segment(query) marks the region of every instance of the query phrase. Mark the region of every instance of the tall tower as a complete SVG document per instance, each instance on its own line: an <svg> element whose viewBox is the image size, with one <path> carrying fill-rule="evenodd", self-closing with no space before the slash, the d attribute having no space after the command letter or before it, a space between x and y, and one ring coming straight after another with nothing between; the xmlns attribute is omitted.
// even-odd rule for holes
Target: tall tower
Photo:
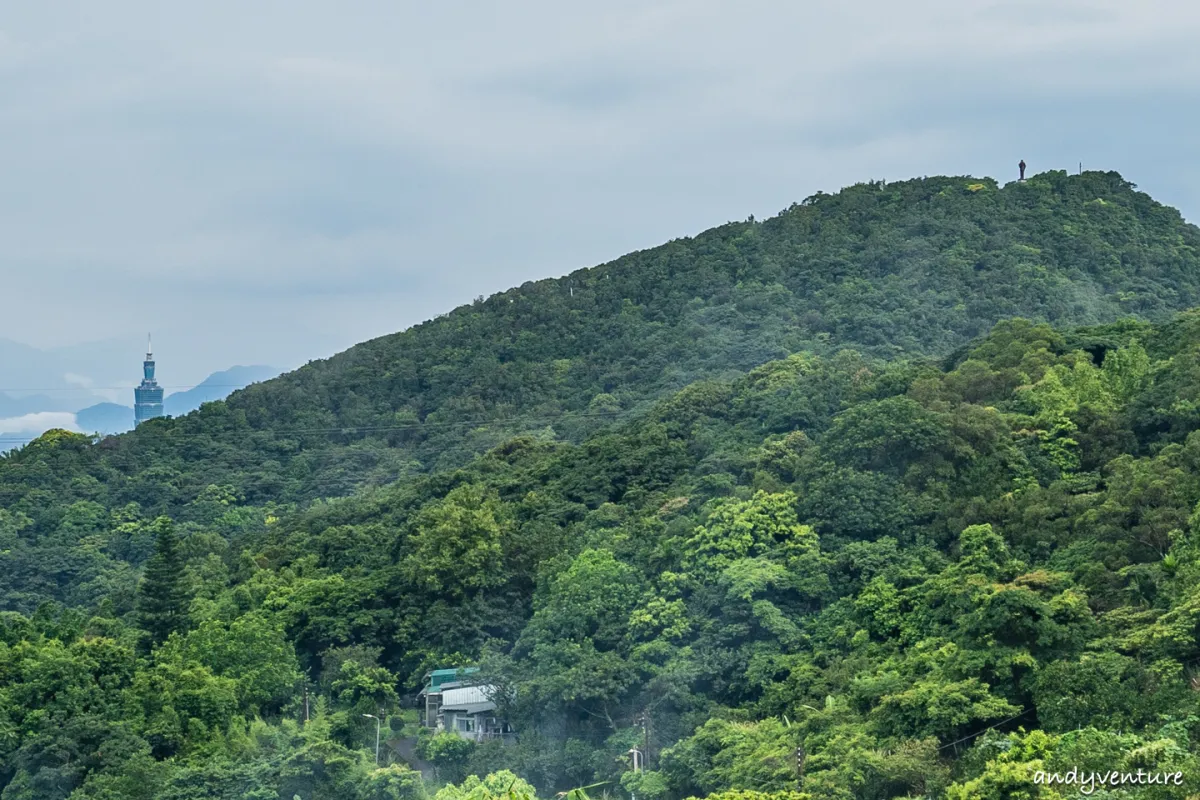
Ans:
<svg viewBox="0 0 1200 800"><path fill-rule="evenodd" d="M153 359L151 343L148 335L148 343L146 356L143 365L144 377L140 385L135 388L135 425L139 425L146 420L164 416L163 403L164 391L157 383L155 379L155 363Z"/></svg>

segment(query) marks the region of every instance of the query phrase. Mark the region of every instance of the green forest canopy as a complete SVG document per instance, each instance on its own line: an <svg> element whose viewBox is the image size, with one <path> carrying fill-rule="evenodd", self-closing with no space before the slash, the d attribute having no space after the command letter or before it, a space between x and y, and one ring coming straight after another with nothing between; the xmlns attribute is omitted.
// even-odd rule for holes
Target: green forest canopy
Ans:
<svg viewBox="0 0 1200 800"><path fill-rule="evenodd" d="M1032 785L1033 770L1181 770L1196 794L1200 642L1200 312L1166 315L1193 299L1195 230L1112 175L1090 174L971 189L962 178L866 185L814 199L772 221L726 227L774 241L781 286L815 258L830 259L803 280L836 294L835 263L873 285L896 286L894 317L868 308L904 353L832 328L815 333L771 304L735 323L706 319L703 337L671 312L669 282L611 265L586 275L621 274L634 338L679 348L680 375L641 374L601 337L569 357L658 399L622 399L568 436L536 415L591 406L599 383L540 384L534 365L555 363L566 328L529 328L518 385L529 396L505 406L482 365L474 382L458 373L486 356L487 335L453 341L451 320L494 331L511 295L353 350L189 415L101 441L53 430L0 463L0 800L59 798L479 798L554 794L574 787L650 799L1074 797L1076 790ZM515 746L419 736L416 749L438 772L429 784L387 748L377 769L368 714L385 709L387 740L410 734L404 704L428 668L470 662L504 691L501 710L521 734ZM951 271L944 252L984 231L968 262L1035 240L1048 256L996 266L1016 282L1061 274L1082 308L1025 305L1028 312L1086 327L1010 318L977 332L915 287L923 268ZM465 385L477 414L505 415L506 425L417 429L412 441L362 434L376 417L423 398L425 421ZM898 230L892 252L926 236L938 246L870 273L863 240ZM463 355L410 391L388 382L417 351L432 359L442 346ZM1000 278L973 279L979 261L963 268L962 303L987 289L997 317L1012 316ZM418 459L402 478L345 495L373 468ZM694 257L707 234L687 243L694 272L745 278ZM646 744L647 770L629 772L628 749ZM780 353L738 351L737 342L778 342ZM873 317L847 312L846 325L871 330ZM443 467L428 456L442 446L459 449ZM953 280L924 278L931 291L953 292ZM703 307L737 309L713 290ZM345 471L332 484L321 463Z"/></svg>
<svg viewBox="0 0 1200 800"><path fill-rule="evenodd" d="M1006 185L967 176L855 185L833 195L818 194L766 221L732 223L555 280L535 281L463 307L404 332L380 338L248 389L181 419L158 421L95 449L89 474L100 482L98 499L51 479L38 488L115 507L136 501L146 512L177 514L211 485L230 485L250 503L311 501L425 472L457 468L513 436L528 434L575 442L698 380L728 378L802 350L826 356L847 347L880 359L946 355L1013 315L1066 326L1107 323L1130 315L1155 321L1200 304L1200 231L1114 173L1048 173ZM0 485L0 505L16 501Z"/></svg>
<svg viewBox="0 0 1200 800"><path fill-rule="evenodd" d="M649 412L578 444L516 438L464 467L289 511L244 504L228 487L212 486L177 523L80 499L58 509L59 528L41 532L18 503L0 512L6 606L24 609L0 617L0 759L5 797L277 797L422 796L421 781L399 764L375 771L361 714L385 706L394 716L427 667L473 660L508 693L503 711L523 735L514 747L425 742L443 783L510 769L543 794L601 781L652 798L703 796L731 791L798 792L814 797L1008 797L1036 765L1177 768L1196 781L1197 702L1200 461L1200 314L1190 313L1162 326L1132 321L1070 332L1019 320L1005 322L949 363L795 354L731 380L699 382L655 405ZM89 448L83 436L48 434L20 453L25 468L71 475ZM183 555L176 577L189 599L187 617L151 650L162 599L177 591L161 566L170 547ZM646 736L650 769L633 775L623 754ZM136 573L149 558L160 576L137 591ZM304 679L317 715L302 725Z"/></svg>

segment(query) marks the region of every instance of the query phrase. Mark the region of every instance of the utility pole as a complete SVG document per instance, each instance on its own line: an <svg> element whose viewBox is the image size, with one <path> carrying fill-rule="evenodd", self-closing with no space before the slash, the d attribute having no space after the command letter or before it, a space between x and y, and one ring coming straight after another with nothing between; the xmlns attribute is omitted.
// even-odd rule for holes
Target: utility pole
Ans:
<svg viewBox="0 0 1200 800"><path fill-rule="evenodd" d="M304 682L304 697L305 719L306 724L310 719L310 715L309 696L307 686L307 679Z"/></svg>
<svg viewBox="0 0 1200 800"><path fill-rule="evenodd" d="M375 744L375 766L378 767L379 761L379 752L380 734L381 720L380 716L364 713L363 716L367 718L375 719L377 724ZM382 715L382 708L380 711L380 715Z"/></svg>
<svg viewBox="0 0 1200 800"><path fill-rule="evenodd" d="M648 713L644 711L642 716L643 738L643 763L646 764L649 760L649 755L650 751L649 746L649 728Z"/></svg>

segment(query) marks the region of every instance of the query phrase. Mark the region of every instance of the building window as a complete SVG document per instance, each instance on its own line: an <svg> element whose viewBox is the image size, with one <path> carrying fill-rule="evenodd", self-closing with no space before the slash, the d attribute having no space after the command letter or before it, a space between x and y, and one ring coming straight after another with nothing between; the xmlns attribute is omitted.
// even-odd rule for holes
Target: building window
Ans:
<svg viewBox="0 0 1200 800"><path fill-rule="evenodd" d="M464 732L474 732L475 728L475 722L473 718L464 716L456 718L456 725L458 730Z"/></svg>

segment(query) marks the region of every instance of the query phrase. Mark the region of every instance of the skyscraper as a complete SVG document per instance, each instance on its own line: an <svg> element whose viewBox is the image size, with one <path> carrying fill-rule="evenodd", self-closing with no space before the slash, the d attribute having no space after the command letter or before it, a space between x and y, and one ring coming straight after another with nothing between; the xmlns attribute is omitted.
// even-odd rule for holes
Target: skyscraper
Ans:
<svg viewBox="0 0 1200 800"><path fill-rule="evenodd" d="M135 388L135 425L139 425L146 420L164 416L163 403L164 391L157 383L155 379L155 363L153 359L151 344L148 336L147 352L143 365L144 377L140 385Z"/></svg>

